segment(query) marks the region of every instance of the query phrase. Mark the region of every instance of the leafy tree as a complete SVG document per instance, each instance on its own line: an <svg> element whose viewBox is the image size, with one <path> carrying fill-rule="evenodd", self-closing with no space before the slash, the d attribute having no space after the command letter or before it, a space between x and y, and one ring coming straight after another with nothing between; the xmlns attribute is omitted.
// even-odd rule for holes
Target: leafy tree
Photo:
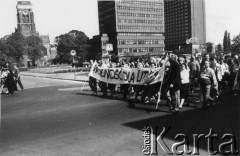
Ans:
<svg viewBox="0 0 240 156"><path fill-rule="evenodd" d="M207 53L212 53L213 45L213 43L209 42L207 42L206 45Z"/></svg>
<svg viewBox="0 0 240 156"><path fill-rule="evenodd" d="M236 36L235 36L232 41L233 43L231 47L232 52L238 54L240 54L240 34Z"/></svg>
<svg viewBox="0 0 240 156"><path fill-rule="evenodd" d="M3 56L9 53L7 46L3 38L1 39L0 40L0 52L1 56Z"/></svg>
<svg viewBox="0 0 240 156"><path fill-rule="evenodd" d="M7 50L6 48L5 54L8 56L13 58L18 62L22 57L24 49L25 42L24 40L24 36L18 32L17 31L13 33L9 36L3 38L5 39L3 39L5 43Z"/></svg>
<svg viewBox="0 0 240 156"><path fill-rule="evenodd" d="M229 52L231 48L231 43L230 32L229 34L226 30L224 33L223 46L223 50L225 53L229 53Z"/></svg>
<svg viewBox="0 0 240 156"><path fill-rule="evenodd" d="M45 54L47 50L44 46L42 42L41 38L40 38L37 36L30 36L25 39L25 51L24 51L26 55L28 55L29 58L32 59L33 62L35 62L35 60L39 59Z"/></svg>
<svg viewBox="0 0 240 156"><path fill-rule="evenodd" d="M72 50L74 50L76 51L76 55L75 57L78 61L82 61L85 59L90 47L89 43L89 39L85 34L85 33L80 31L74 30L73 30L68 33L58 36L55 39L57 46L58 55L57 53L57 59L59 63L71 63L72 59L72 55L71 57L70 52Z"/></svg>
<svg viewBox="0 0 240 156"><path fill-rule="evenodd" d="M219 43L217 46L217 51L220 52L222 51L222 45Z"/></svg>

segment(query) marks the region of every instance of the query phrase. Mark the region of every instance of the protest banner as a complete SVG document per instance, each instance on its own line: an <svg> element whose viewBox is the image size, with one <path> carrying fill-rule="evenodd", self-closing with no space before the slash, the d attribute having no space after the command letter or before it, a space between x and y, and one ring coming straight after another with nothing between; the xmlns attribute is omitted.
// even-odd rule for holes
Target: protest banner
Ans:
<svg viewBox="0 0 240 156"><path fill-rule="evenodd" d="M91 76L95 78L100 81L107 83L114 84L129 84L142 85L153 84L163 80L163 76L164 72L163 68L102 68L97 66L97 64L94 64L91 69L89 76Z"/></svg>

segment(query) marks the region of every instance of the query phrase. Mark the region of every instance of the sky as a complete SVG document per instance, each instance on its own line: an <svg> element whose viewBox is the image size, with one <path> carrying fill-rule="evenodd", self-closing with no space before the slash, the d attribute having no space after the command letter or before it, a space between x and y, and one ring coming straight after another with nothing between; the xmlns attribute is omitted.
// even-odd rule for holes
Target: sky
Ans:
<svg viewBox="0 0 240 156"><path fill-rule="evenodd" d="M33 6L33 10L34 14L35 24L37 32L41 35L49 35L51 43L53 43L56 36L67 33L72 30L78 30L83 32L90 38L95 35L99 35L98 21L98 17L97 0L30 0ZM240 4L240 0L205 0L206 14L206 30L207 42L211 42L215 44L221 43L222 44L224 32L226 29L230 34L232 38L240 33L240 10L239 8ZM18 0L0 0L0 38L10 34L14 31L17 26L17 15L16 6Z"/></svg>

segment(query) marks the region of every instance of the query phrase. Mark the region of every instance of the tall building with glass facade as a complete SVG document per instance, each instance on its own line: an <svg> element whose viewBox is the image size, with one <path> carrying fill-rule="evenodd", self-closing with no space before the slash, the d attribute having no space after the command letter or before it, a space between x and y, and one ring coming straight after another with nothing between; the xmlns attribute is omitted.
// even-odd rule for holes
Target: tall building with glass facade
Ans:
<svg viewBox="0 0 240 156"><path fill-rule="evenodd" d="M205 8L205 0L164 0L165 30L165 49L169 51L178 50L176 49L183 48L188 49L189 53L194 45L190 44L186 44L186 40L193 37L197 37L198 38L198 42L194 44L196 44L201 45L206 43L206 29Z"/></svg>
<svg viewBox="0 0 240 156"><path fill-rule="evenodd" d="M109 43L113 43L113 53L117 54L121 58L125 58L135 56L144 55L148 53L151 55L158 55L164 52L165 45L164 42L165 37L164 36L165 29L164 28L164 0L118 0L106 1L98 0L99 25L100 35L107 34L109 38Z"/></svg>

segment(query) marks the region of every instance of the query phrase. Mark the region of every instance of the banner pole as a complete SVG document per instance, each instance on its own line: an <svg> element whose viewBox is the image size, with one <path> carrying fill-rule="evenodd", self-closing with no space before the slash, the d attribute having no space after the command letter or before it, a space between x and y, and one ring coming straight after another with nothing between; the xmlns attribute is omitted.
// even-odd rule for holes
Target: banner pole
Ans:
<svg viewBox="0 0 240 156"><path fill-rule="evenodd" d="M81 93L86 83L87 79L86 79L81 89Z"/></svg>
<svg viewBox="0 0 240 156"><path fill-rule="evenodd" d="M96 59L92 66L89 73L88 74L87 78L89 78L89 75L90 73L93 69L96 64ZM81 89L81 93L86 83L87 79L86 79ZM81 69L81 71L82 71L82 70Z"/></svg>
<svg viewBox="0 0 240 156"><path fill-rule="evenodd" d="M158 109L158 106L161 100L160 97L161 99L161 93L162 85L164 80L165 72L166 62L167 64L168 59L166 59L166 61L163 66L163 71L164 69L163 76L163 82L162 80L161 84L158 94L158 98L156 106L156 109Z"/></svg>

